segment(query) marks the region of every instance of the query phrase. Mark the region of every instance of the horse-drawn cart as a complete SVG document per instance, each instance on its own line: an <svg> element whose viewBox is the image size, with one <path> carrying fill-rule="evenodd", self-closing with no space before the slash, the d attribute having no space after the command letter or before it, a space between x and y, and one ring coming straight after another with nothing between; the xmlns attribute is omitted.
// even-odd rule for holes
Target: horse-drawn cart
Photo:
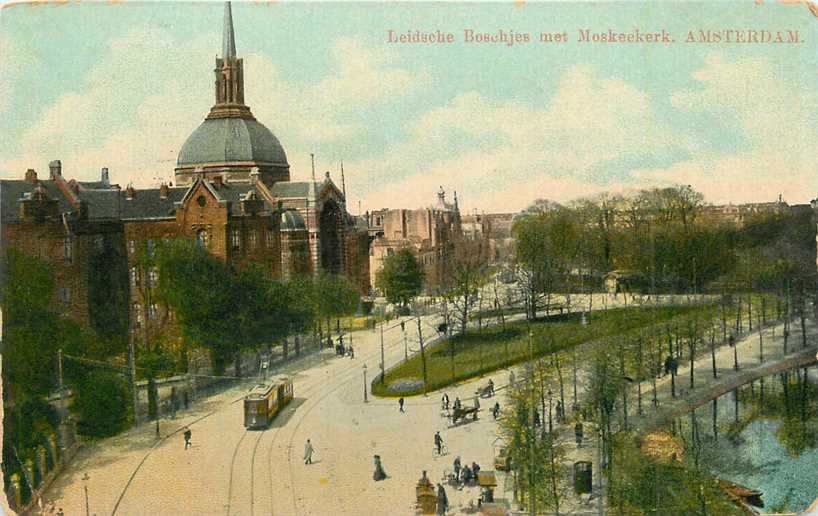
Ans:
<svg viewBox="0 0 818 516"><path fill-rule="evenodd" d="M476 421L478 418L478 413L480 409L477 407L457 407L450 413L449 417L451 420L453 426L465 421L466 421L470 415L472 421Z"/></svg>

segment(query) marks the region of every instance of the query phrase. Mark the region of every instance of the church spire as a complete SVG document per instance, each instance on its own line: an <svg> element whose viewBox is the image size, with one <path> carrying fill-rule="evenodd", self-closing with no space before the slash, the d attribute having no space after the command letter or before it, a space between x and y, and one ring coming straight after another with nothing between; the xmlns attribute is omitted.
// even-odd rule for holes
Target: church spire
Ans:
<svg viewBox="0 0 818 516"><path fill-rule="evenodd" d="M236 56L235 36L232 15L231 2L227 1L224 6L222 56L216 58L215 77L215 103L207 118L235 118L254 119L249 109L244 102L243 60Z"/></svg>
<svg viewBox="0 0 818 516"><path fill-rule="evenodd" d="M222 54L222 59L235 59L236 55L235 38L232 18L231 1L226 1L224 7L223 31Z"/></svg>

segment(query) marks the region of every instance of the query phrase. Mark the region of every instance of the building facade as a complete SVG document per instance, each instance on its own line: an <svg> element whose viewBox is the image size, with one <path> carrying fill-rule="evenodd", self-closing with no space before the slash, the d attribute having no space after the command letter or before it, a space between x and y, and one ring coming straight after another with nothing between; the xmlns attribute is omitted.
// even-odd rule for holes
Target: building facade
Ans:
<svg viewBox="0 0 818 516"><path fill-rule="evenodd" d="M374 239L371 245L370 258L371 284L374 285L377 273L381 268L385 259L401 248L408 247L413 249L425 272L425 290L430 293L437 293L443 287L454 249L455 243L462 235L461 221L456 194L453 203L446 203L445 192L441 186L437 196L437 203L431 207L411 210L405 209L386 209L378 210L366 214L367 224Z"/></svg>
<svg viewBox="0 0 818 516"><path fill-rule="evenodd" d="M95 316L94 298L104 304L105 286L122 285L130 326L140 332L154 320L163 320L169 315L152 299L152 290L157 281L156 270L145 270L143 256L150 256L163 240L183 238L193 241L238 270L252 263L261 266L270 278L286 280L295 276L328 273L346 275L364 294L370 291L369 254L370 237L363 219L348 214L344 189L336 187L328 171L322 181L292 182L286 154L277 137L255 118L244 102L244 61L237 57L230 3L225 4L222 56L215 63L215 102L207 116L181 147L175 169L175 183L146 189L110 184L108 170L103 168L98 182L80 182L64 179L60 160L51 162L48 180L39 179L35 170L28 170L22 180L2 180L2 245L42 259L53 268L57 288L54 303L60 313L88 325ZM100 283L99 293L92 287Z"/></svg>

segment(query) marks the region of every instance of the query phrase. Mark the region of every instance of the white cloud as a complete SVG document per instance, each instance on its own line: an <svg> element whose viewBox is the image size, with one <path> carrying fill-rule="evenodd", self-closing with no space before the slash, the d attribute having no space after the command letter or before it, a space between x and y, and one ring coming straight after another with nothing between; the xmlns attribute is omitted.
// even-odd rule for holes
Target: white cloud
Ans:
<svg viewBox="0 0 818 516"><path fill-rule="evenodd" d="M0 158L0 172L19 178L28 167L44 168L50 159L61 159L67 175L82 180L97 178L100 167L109 166L114 181L142 186L157 183L156 178L172 179L177 153L186 138L202 121L213 101L212 55L219 36L214 33L204 34L192 41L178 42L170 32L158 29L134 29L112 41L95 66L89 71L81 88L64 94L44 110L39 120L26 130L21 138L22 154ZM303 162L315 144L350 137L363 130L361 126L345 121L344 112L380 105L391 98L411 93L424 85L428 78L423 74L412 76L406 71L389 64L393 56L385 51L366 47L352 40L340 39L333 48L335 66L309 86L288 81L267 56L252 54L245 59L246 100L259 120L266 124L282 140L294 171L303 179L309 172Z"/></svg>
<svg viewBox="0 0 818 516"><path fill-rule="evenodd" d="M372 208L398 203L406 206L431 204L440 182L448 189L461 188L460 197L465 206L489 210L517 210L539 197L562 200L597 192L604 188L625 188L611 183L607 178L591 177L592 172L615 160L644 156L671 149L695 149L692 139L674 135L671 129L657 121L649 95L622 80L602 77L591 67L577 64L563 73L549 102L541 107L514 101L495 102L474 91L459 95L445 105L429 110L406 128L411 139L390 149L384 159L350 163L350 167L380 186L365 193L365 202Z"/></svg>
<svg viewBox="0 0 818 516"><path fill-rule="evenodd" d="M737 128L746 142L740 150L726 152L704 147L693 159L677 163L667 168L635 171L635 175L643 180L689 184L703 192L710 201L718 203L735 202L772 201L781 193L788 202L805 202L815 197L818 179L818 98L813 90L808 89L795 78L787 76L769 60L760 58L731 61L718 53L707 57L702 68L692 75L698 82L698 88L674 93L672 99L674 106L683 111L699 111L712 115L726 127Z"/></svg>
<svg viewBox="0 0 818 516"><path fill-rule="evenodd" d="M14 76L19 73L23 59L19 52L18 48L8 36L0 34L0 70L3 70L0 74L0 114L2 114L11 103L14 90Z"/></svg>

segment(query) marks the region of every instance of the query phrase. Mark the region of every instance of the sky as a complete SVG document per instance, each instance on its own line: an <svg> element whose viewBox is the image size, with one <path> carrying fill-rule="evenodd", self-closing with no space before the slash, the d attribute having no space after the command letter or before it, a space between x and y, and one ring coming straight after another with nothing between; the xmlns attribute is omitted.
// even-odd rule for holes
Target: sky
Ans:
<svg viewBox="0 0 818 516"><path fill-rule="evenodd" d="M561 202L606 191L620 192L672 184L690 184L712 203L773 201L780 195L789 203L805 203L818 194L818 20L802 3L725 2L379 3L233 2L237 54L244 59L246 100L257 119L273 131L286 150L293 180L310 179L310 153L315 153L317 175L329 170L337 184L343 159L350 211L375 209L433 205L439 187L457 195L463 211L507 212L522 209L539 197ZM65 177L87 180L98 179L100 167L109 167L112 181L142 187L172 180L178 150L213 105L213 60L221 50L222 2L61 2L5 5L0 16L0 178L21 178L28 167L47 177L49 160L61 159ZM685 43L689 30L799 30L800 44ZM598 33L667 30L674 43L578 43L580 29ZM453 44L390 44L388 30L451 31ZM465 43L464 29L485 33L529 33L528 44ZM567 43L539 43L540 32L567 32Z"/></svg>

